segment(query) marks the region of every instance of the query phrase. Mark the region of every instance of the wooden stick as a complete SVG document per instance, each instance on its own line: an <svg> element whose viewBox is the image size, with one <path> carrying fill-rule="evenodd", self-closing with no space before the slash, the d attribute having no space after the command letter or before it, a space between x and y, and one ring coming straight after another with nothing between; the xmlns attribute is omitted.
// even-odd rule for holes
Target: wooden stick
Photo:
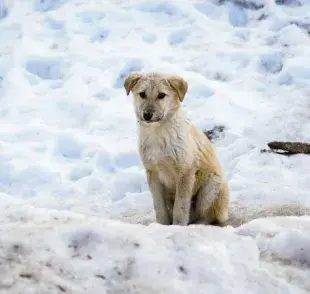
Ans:
<svg viewBox="0 0 310 294"><path fill-rule="evenodd" d="M310 145L309 143L295 142L283 142L276 141L268 143L268 145L271 149L277 153L283 154L284 155L303 154L310 154ZM281 150L284 152L279 152L279 150Z"/></svg>

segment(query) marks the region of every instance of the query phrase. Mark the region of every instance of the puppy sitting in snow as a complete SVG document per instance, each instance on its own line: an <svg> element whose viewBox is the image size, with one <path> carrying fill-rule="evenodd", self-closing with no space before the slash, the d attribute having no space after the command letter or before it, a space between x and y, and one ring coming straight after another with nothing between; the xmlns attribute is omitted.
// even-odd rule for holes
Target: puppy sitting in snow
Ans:
<svg viewBox="0 0 310 294"><path fill-rule="evenodd" d="M125 80L124 86L128 96L131 90L134 97L135 111L139 125L139 148L143 164L146 170L149 187L152 194L157 222L161 224L187 225L193 223L224 224L228 218L229 193L227 184L213 148L208 138L187 119L181 105L188 88L187 82L180 77L167 75L159 73L132 73Z"/></svg>

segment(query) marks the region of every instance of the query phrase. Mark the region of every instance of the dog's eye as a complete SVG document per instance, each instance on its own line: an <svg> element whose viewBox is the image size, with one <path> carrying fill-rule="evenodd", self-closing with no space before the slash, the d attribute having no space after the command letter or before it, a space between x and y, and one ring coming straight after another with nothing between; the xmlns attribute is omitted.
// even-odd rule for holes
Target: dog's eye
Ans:
<svg viewBox="0 0 310 294"><path fill-rule="evenodd" d="M162 99L167 95L164 93L159 93L158 95L158 99Z"/></svg>
<svg viewBox="0 0 310 294"><path fill-rule="evenodd" d="M145 99L146 97L146 96L145 92L140 92L139 94L141 98Z"/></svg>

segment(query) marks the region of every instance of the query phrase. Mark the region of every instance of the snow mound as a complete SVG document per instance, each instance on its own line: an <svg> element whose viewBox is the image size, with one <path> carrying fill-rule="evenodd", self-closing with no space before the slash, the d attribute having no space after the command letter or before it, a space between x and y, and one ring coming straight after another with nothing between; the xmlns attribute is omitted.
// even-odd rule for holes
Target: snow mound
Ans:
<svg viewBox="0 0 310 294"><path fill-rule="evenodd" d="M16 293L20 291L24 293L122 293L227 293L233 291L240 293L306 293L310 290L306 280L300 284L291 283L287 277L276 272L277 268L268 272L265 265L261 265L259 248L253 238L234 233L232 228L223 229L210 226L192 226L185 228L175 226L165 227L155 224L149 226L131 225L113 221L91 218L41 209L31 213L20 225L13 222L1 225L0 256L1 261L0 280L0 288L7 293ZM275 233L279 227L270 220L257 221L257 226L261 228L273 227ZM307 233L304 229L310 226L310 219L299 220L304 223L304 228L299 226L300 232ZM279 238L278 245L286 246L286 240ZM15 213L23 213L19 208Z"/></svg>
<svg viewBox="0 0 310 294"><path fill-rule="evenodd" d="M280 258L285 259L294 260L307 265L310 266L310 250L309 252L310 240L309 236L310 230L310 217L306 216L302 217L291 217L283 218L279 217L272 219L262 219L254 220L241 226L240 228L236 229L239 234L253 237L257 240L260 250L265 254L269 253L277 256Z"/></svg>

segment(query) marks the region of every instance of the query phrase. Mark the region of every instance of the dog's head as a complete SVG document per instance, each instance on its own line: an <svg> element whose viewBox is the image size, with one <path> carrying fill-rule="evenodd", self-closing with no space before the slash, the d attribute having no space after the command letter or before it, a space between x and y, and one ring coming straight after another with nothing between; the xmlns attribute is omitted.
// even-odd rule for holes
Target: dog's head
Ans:
<svg viewBox="0 0 310 294"><path fill-rule="evenodd" d="M167 75L159 73L146 73L142 74L138 73L131 73L125 80L124 85L127 95L132 91L134 98L135 111L139 122L143 124L153 125L163 122L179 109L182 102L187 91L188 85L184 79L178 76Z"/></svg>

